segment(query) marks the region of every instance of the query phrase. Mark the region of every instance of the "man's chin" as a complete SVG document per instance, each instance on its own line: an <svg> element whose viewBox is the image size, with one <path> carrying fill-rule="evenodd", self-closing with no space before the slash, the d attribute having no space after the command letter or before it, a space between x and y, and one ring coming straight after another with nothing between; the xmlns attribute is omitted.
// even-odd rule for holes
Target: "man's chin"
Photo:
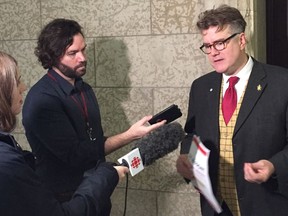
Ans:
<svg viewBox="0 0 288 216"><path fill-rule="evenodd" d="M86 69L82 69L84 70L77 70L77 74L80 78L81 77L86 74Z"/></svg>

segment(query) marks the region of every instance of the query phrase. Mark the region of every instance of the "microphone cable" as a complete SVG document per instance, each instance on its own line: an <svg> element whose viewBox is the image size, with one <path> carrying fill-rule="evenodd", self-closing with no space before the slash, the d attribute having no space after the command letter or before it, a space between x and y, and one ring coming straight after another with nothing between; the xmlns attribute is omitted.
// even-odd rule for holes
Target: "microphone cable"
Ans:
<svg viewBox="0 0 288 216"><path fill-rule="evenodd" d="M128 173L126 173L126 181L125 192L124 203L124 207L123 216L127 215L126 214L127 204L128 190L128 179L129 181L128 177Z"/></svg>

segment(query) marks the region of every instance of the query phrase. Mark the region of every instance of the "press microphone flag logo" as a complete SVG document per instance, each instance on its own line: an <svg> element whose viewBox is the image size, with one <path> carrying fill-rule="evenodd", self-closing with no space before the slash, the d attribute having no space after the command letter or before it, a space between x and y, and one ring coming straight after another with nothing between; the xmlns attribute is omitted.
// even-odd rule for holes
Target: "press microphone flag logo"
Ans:
<svg viewBox="0 0 288 216"><path fill-rule="evenodd" d="M131 176L134 176L143 170L144 168L140 153L139 148L136 148L130 152L122 157L118 159L118 161L121 165L123 162L123 161L128 164L129 168L129 169Z"/></svg>

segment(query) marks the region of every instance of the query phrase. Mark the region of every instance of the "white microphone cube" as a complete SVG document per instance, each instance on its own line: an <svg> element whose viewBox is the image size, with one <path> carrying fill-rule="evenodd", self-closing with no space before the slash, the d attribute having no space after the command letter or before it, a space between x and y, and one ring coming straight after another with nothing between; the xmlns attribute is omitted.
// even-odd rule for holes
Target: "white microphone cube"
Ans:
<svg viewBox="0 0 288 216"><path fill-rule="evenodd" d="M140 153L139 148L136 148L130 152L122 157L118 159L118 161L121 165L123 162L124 159L124 163L127 163L131 176L134 176L140 172L144 169L143 162Z"/></svg>

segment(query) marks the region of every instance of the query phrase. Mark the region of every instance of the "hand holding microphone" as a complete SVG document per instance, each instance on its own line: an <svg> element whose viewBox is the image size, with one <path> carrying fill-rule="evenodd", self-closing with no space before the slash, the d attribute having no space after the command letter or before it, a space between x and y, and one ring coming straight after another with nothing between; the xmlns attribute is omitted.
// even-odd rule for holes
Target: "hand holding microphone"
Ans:
<svg viewBox="0 0 288 216"><path fill-rule="evenodd" d="M124 178L127 173L129 173L129 168L126 166L121 166L123 165L119 166L114 166L114 167L116 170L118 174L119 178L120 179Z"/></svg>
<svg viewBox="0 0 288 216"><path fill-rule="evenodd" d="M183 115L177 105L172 105L154 116L149 120L150 126L150 130L152 126L156 127L149 133L145 136L140 139L135 145L134 149L130 152L117 160L120 164L128 167L131 175L133 176L137 174L143 170L145 165L146 166L150 165L158 159L163 157L177 148L179 144L183 139L185 135L185 133L182 127L179 123L169 123ZM127 193L128 183L126 186L126 200L127 198ZM159 127L160 124L164 124L164 125ZM126 201L125 202L125 210L126 208Z"/></svg>
<svg viewBox="0 0 288 216"><path fill-rule="evenodd" d="M185 135L185 133L181 125L176 122L171 123L163 125L142 138L135 144L135 148L130 152L124 156L117 160L121 164L128 164L129 169L132 176L137 174L144 169L144 166L148 166L155 162L156 160L165 156L169 153L173 151L178 148L179 143L181 142Z"/></svg>

